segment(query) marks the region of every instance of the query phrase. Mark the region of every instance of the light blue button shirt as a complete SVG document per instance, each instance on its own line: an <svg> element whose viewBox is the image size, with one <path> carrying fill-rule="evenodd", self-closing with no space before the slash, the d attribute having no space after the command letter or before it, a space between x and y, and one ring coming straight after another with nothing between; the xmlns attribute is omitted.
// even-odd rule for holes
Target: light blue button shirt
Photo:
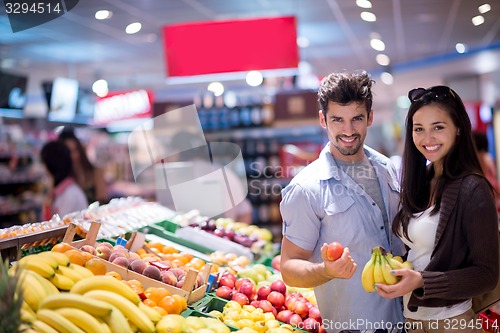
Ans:
<svg viewBox="0 0 500 333"><path fill-rule="evenodd" d="M396 256L405 253L403 242L390 231L391 238L387 238L381 211L376 203L347 175L338 167L330 151L329 142L321 153L318 159L300 171L282 192L282 200L280 207L283 220L283 235L294 244L304 249L313 251L310 261L315 262L322 262L320 250L322 244L336 241L349 248L352 257L358 266L351 279L335 279L315 288L315 295L324 321L325 329L329 332L338 332L342 330L354 330L390 328L403 321L401 299L388 300L381 297L376 293L366 293L361 284L361 272L366 262L370 259L372 248L381 245ZM387 158L365 145L364 150L378 177L384 202L390 223L397 212L399 200L399 186L395 169Z"/></svg>

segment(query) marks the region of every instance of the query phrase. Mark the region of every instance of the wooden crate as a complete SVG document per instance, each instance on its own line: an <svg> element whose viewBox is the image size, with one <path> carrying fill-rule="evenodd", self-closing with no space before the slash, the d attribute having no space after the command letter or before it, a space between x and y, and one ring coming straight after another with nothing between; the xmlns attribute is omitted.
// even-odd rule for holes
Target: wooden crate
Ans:
<svg viewBox="0 0 500 333"><path fill-rule="evenodd" d="M206 291L208 278L211 270L211 265L207 263L202 274L205 284L195 289L194 288L198 273L198 271L191 269L186 273L185 281L182 288L178 288L150 278L118 265L112 263L106 260L96 257L105 264L108 272L111 271L117 272L124 280L130 280L135 279L141 282L144 288L145 289L151 287L161 287L166 289L173 294L179 295L186 299L187 303L191 304L203 298ZM90 245L95 246L100 224L100 223L93 221L87 233L86 238L78 241L73 241L74 236L78 227L75 223L70 223L68 226L67 231L64 237L63 242L67 243L78 249L85 245ZM130 248L129 243L126 247Z"/></svg>

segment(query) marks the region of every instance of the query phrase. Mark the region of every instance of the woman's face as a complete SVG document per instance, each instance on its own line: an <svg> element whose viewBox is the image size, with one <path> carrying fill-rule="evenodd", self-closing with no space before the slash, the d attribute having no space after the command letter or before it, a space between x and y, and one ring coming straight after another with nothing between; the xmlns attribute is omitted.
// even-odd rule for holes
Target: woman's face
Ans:
<svg viewBox="0 0 500 333"><path fill-rule="evenodd" d="M412 133L413 141L416 147L424 156L427 160L438 166L442 166L443 160L454 144L456 140L458 130L448 112L444 109L438 106L438 104L433 103L424 106L417 111L413 116L413 126Z"/></svg>
<svg viewBox="0 0 500 333"><path fill-rule="evenodd" d="M64 140L64 142L70 151L73 166L78 165L80 162L80 156L79 151L77 145L75 141L71 139L66 139L68 140Z"/></svg>

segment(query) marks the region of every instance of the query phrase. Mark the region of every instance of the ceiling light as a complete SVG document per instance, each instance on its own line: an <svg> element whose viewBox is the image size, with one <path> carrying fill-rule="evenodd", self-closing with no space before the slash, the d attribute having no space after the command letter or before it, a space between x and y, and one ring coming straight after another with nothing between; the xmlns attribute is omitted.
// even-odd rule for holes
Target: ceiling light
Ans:
<svg viewBox="0 0 500 333"><path fill-rule="evenodd" d="M96 95L100 97L104 97L108 94L109 90L108 88L108 84L106 80L101 79L96 81L95 81L93 85L92 86L92 90Z"/></svg>
<svg viewBox="0 0 500 333"><path fill-rule="evenodd" d="M388 85L392 85L394 81L393 75L388 72L383 72L381 75L381 80L384 84Z"/></svg>
<svg viewBox="0 0 500 333"><path fill-rule="evenodd" d="M457 52L460 53L464 53L468 51L468 49L467 45L466 45L462 43L457 43L455 46Z"/></svg>
<svg viewBox="0 0 500 333"><path fill-rule="evenodd" d="M302 48L305 48L309 46L309 41L306 37L300 36L297 39L297 45Z"/></svg>
<svg viewBox="0 0 500 333"><path fill-rule="evenodd" d="M137 22L135 22L128 25L125 30L127 34L134 34L140 31L142 27L141 23Z"/></svg>
<svg viewBox="0 0 500 333"><path fill-rule="evenodd" d="M384 51L385 49L385 44L382 40L373 38L375 39L371 39L370 44L372 48L378 51Z"/></svg>
<svg viewBox="0 0 500 333"><path fill-rule="evenodd" d="M356 4L358 7L365 8L372 8L372 5L370 1L368 0L356 0Z"/></svg>
<svg viewBox="0 0 500 333"><path fill-rule="evenodd" d="M387 55L383 54L379 54L376 56L376 60L379 65L384 66L388 66L390 63L390 59Z"/></svg>
<svg viewBox="0 0 500 333"><path fill-rule="evenodd" d="M481 25L485 21L483 16L479 15L476 16L472 18L472 22L474 25L475 26Z"/></svg>
<svg viewBox="0 0 500 333"><path fill-rule="evenodd" d="M484 4L478 7L478 11L482 14L483 14L491 10L491 6L488 4Z"/></svg>
<svg viewBox="0 0 500 333"><path fill-rule="evenodd" d="M360 15L363 20L369 22L375 22L376 20L376 15L370 12L361 12L361 14Z"/></svg>
<svg viewBox="0 0 500 333"><path fill-rule="evenodd" d="M248 85L255 87L260 85L263 81L263 75L258 71L251 71L247 74L246 79L246 81Z"/></svg>
<svg viewBox="0 0 500 333"><path fill-rule="evenodd" d="M209 84L207 90L213 92L215 96L220 96L222 95L224 91L224 87L222 83L218 82L213 82Z"/></svg>
<svg viewBox="0 0 500 333"><path fill-rule="evenodd" d="M95 13L95 18L98 20L103 20L108 19L112 17L112 12L107 10L100 10Z"/></svg>

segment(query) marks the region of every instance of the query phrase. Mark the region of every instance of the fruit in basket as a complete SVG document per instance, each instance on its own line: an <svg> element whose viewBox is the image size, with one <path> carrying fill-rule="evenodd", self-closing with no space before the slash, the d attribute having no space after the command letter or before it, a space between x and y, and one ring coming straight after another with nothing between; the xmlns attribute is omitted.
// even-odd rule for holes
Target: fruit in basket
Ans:
<svg viewBox="0 0 500 333"><path fill-rule="evenodd" d="M286 287L285 283L281 280L278 279L278 280L273 281L270 286L270 287L272 291L276 291L284 295L286 294Z"/></svg>
<svg viewBox="0 0 500 333"><path fill-rule="evenodd" d="M125 268L128 268L129 264L129 260L125 257L117 257L111 262L114 264L121 266Z"/></svg>
<svg viewBox="0 0 500 333"><path fill-rule="evenodd" d="M75 249L73 249L66 251L64 254L69 258L71 263L74 264L81 266L84 266L87 260L87 259L83 252L80 251Z"/></svg>
<svg viewBox="0 0 500 333"><path fill-rule="evenodd" d="M67 251L74 249L70 244L62 242L57 244L52 247L51 251L56 252L64 253Z"/></svg>
<svg viewBox="0 0 500 333"><path fill-rule="evenodd" d="M231 300L233 292L233 288L231 288L227 286L219 286L216 291L216 296L229 300Z"/></svg>
<svg viewBox="0 0 500 333"><path fill-rule="evenodd" d="M268 295L270 294L272 290L271 290L270 286L266 285L261 285L257 291L257 299L260 300L267 300Z"/></svg>
<svg viewBox="0 0 500 333"><path fill-rule="evenodd" d="M342 256L344 249L344 247L338 242L333 242L329 244L328 243L327 252L327 256L328 260L333 261L337 260L338 259Z"/></svg>
<svg viewBox="0 0 500 333"><path fill-rule="evenodd" d="M118 252L112 252L108 260L111 262L113 262L116 258L121 257L128 258L125 255L125 254Z"/></svg>
<svg viewBox="0 0 500 333"><path fill-rule="evenodd" d="M147 266L147 264L143 261L139 259L140 260L134 260L130 265L130 269L137 273L142 274Z"/></svg>
<svg viewBox="0 0 500 333"><path fill-rule="evenodd" d="M79 249L82 251L87 252L93 255L94 257L97 254L96 251L95 247L94 247L91 245L84 245Z"/></svg>
<svg viewBox="0 0 500 333"><path fill-rule="evenodd" d="M144 270L142 274L147 277L151 278L155 280L162 281L160 269L155 266L151 265L148 265Z"/></svg>
<svg viewBox="0 0 500 333"><path fill-rule="evenodd" d="M243 282L238 289L238 292L245 294L251 300L255 293L255 287L253 283L251 282Z"/></svg>
<svg viewBox="0 0 500 333"><path fill-rule="evenodd" d="M316 320L310 317L303 320L301 327L302 325L302 329L308 332L318 332L319 328L321 324Z"/></svg>
<svg viewBox="0 0 500 333"><path fill-rule="evenodd" d="M102 245L100 245L96 247L96 256L104 260L109 260L110 257L112 253L112 248ZM110 243L105 243L108 244Z"/></svg>
<svg viewBox="0 0 500 333"><path fill-rule="evenodd" d="M231 300L232 300L240 304L241 306L246 305L250 303L248 298L245 294L238 292L232 294Z"/></svg>
<svg viewBox="0 0 500 333"><path fill-rule="evenodd" d="M86 262L84 267L91 271L94 275L105 275L107 271L106 265L105 264L101 259L93 258Z"/></svg>
<svg viewBox="0 0 500 333"><path fill-rule="evenodd" d="M285 295L281 293L276 291L273 291L268 295L267 300L277 309L281 308L285 303Z"/></svg>
<svg viewBox="0 0 500 333"><path fill-rule="evenodd" d="M135 304L140 303L140 298L130 287L126 285L122 282L112 277L108 276L92 276L75 283L70 292L78 294L84 294L91 290L104 290L113 292L118 294L126 298Z"/></svg>
<svg viewBox="0 0 500 333"><path fill-rule="evenodd" d="M166 270L160 272L162 282L173 286L177 286L176 285L178 281L175 275L172 271L168 270Z"/></svg>
<svg viewBox="0 0 500 333"><path fill-rule="evenodd" d="M228 273L226 273L222 275L218 283L219 287L221 286L225 286L231 288L229 289L233 289L235 286L236 277L232 274Z"/></svg>

